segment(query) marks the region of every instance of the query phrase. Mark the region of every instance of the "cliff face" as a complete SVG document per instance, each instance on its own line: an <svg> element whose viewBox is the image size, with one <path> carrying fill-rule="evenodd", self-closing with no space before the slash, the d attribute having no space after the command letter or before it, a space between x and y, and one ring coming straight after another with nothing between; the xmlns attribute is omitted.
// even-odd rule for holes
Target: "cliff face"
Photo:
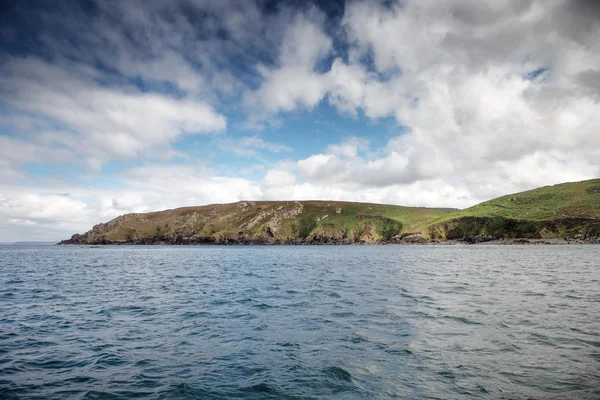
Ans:
<svg viewBox="0 0 600 400"><path fill-rule="evenodd" d="M398 240L404 229L447 214L457 210L418 208L360 203L313 201L290 201L286 202L244 202L196 207L190 207L144 214L127 214L97 225L84 234L75 234L71 239L62 241L61 244L319 244L375 243Z"/></svg>

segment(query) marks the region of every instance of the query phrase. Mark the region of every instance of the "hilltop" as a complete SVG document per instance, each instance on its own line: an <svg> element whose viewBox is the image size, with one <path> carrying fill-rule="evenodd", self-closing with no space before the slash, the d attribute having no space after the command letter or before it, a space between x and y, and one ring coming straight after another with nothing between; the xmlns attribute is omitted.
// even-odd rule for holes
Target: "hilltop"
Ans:
<svg viewBox="0 0 600 400"><path fill-rule="evenodd" d="M431 221L420 227L429 239L438 240L458 239L478 242L497 238L526 239L542 239L565 238L591 242L598 241L600 234L600 178L580 182L566 183L543 187L519 193L511 194L494 199Z"/></svg>
<svg viewBox="0 0 600 400"><path fill-rule="evenodd" d="M364 243L425 243L455 240L472 243L503 239L541 240L563 238L579 241L592 242L600 241L600 179L549 186L497 198L464 210L441 208L425 208L363 203L328 201L243 201L238 203L188 207L156 212L127 214L97 225L84 234L77 234L60 244L341 244Z"/></svg>

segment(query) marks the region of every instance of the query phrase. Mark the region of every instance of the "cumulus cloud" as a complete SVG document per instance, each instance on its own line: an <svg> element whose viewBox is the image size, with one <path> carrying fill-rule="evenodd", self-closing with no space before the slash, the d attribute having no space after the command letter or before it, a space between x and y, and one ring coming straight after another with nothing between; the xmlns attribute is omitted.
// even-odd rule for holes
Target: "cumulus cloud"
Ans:
<svg viewBox="0 0 600 400"><path fill-rule="evenodd" d="M358 188L379 187L397 184L404 184L435 177L437 173L431 168L427 168L427 164L417 164L401 153L391 151L386 156L370 160L355 155L341 154L319 154L311 156L298 162L299 172L303 177L313 181L346 184L353 184Z"/></svg>
<svg viewBox="0 0 600 400"><path fill-rule="evenodd" d="M12 198L8 198L3 196L0 200L0 211L5 215L9 222L31 224L31 225L53 223L57 218L61 218L67 213L75 220L82 218L82 212L86 207L85 203L72 199L67 196L59 195L52 195L42 196L35 194L25 194Z"/></svg>
<svg viewBox="0 0 600 400"><path fill-rule="evenodd" d="M168 154L170 144L185 135L223 132L226 128L226 117L218 110L229 97L238 95L252 80L256 73L249 67L256 63L256 54L264 53L279 41L279 27L265 28L266 17L257 3L245 2L235 5L222 1L190 2L186 0L165 3L109 2L93 1L88 6L59 1L43 8L22 3L14 5L14 35L3 36L3 48L14 49L21 35L29 40L26 51L7 51L0 60L0 97L4 111L0 116L0 125L20 135L28 135L28 146L36 145L42 152L53 152L66 161L77 161L95 169L116 158L155 156L157 147ZM39 26L39 34L32 37L24 26ZM231 62L235 57L241 65L249 66L246 71ZM59 156L69 150L73 153L68 158Z"/></svg>
<svg viewBox="0 0 600 400"><path fill-rule="evenodd" d="M15 187L9 189L3 186L0 190L0 237L3 241L54 240L64 236L70 232L74 232L85 224L89 224L93 219L89 205L83 201L64 194L46 194Z"/></svg>
<svg viewBox="0 0 600 400"><path fill-rule="evenodd" d="M255 183L249 179L221 176L215 171L200 165L153 165L140 167L129 170L124 174L124 180L130 188L144 194L147 201L145 206L157 209L173 208L177 206L235 202L244 199L250 199L260 197L260 192Z"/></svg>
<svg viewBox="0 0 600 400"><path fill-rule="evenodd" d="M12 134L0 136L0 219L11 226L52 226L62 220L80 221L78 227L126 212L250 199L324 199L380 202L411 205L465 207L498 195L550 184L600 176L600 105L600 6L591 0L509 0L472 2L466 0L348 1L342 14L334 18L314 5L249 2L175 0L169 3L93 2L94 13L71 2L57 2L44 10L20 8L29 23L40 27L40 34L31 40L31 53L14 51L10 44L26 33L17 25L3 31L2 40L8 52L0 58L0 127ZM325 102L346 119L392 119L396 124L386 136L371 137L372 132L343 132L344 141L324 133L318 147L297 149L298 141L286 141L286 119L300 111L309 113ZM32 183L25 167L30 164L82 164L97 172L113 159L144 166L124 168L117 179L123 188L100 188L71 182L53 183L51 187L24 188L17 183ZM185 151L171 147L185 136L222 133L214 139L198 138L209 153L211 144L236 156L256 158L261 163L250 170L254 180L230 176ZM249 132L227 135L228 120L236 121ZM289 159L285 162L266 162L259 157L264 153ZM167 164L172 155L184 156L188 165Z"/></svg>
<svg viewBox="0 0 600 400"><path fill-rule="evenodd" d="M0 86L5 94L4 101L16 110L33 115L49 124L58 124L66 129L60 133L35 130L31 133L47 138L51 137L62 147L70 148L80 155L87 154L91 157L108 159L112 156L120 157L136 155L157 145L165 145L182 134L219 132L225 129L227 120L209 105L203 102L173 99L164 95L143 93L132 89L104 87L83 76L75 76L64 68L53 66L37 58L13 59L2 67Z"/></svg>
<svg viewBox="0 0 600 400"><path fill-rule="evenodd" d="M264 187L268 189L279 188L286 188L295 184L296 182L296 175L292 172L284 170L278 169L270 169L266 174L263 181Z"/></svg>
<svg viewBox="0 0 600 400"><path fill-rule="evenodd" d="M76 232L85 232L97 223L104 222L124 213L137 212L147 212L187 206L235 202L240 200L261 198L262 190L259 183L243 178L232 178L218 175L215 171L201 165L166 165L158 164L128 169L122 172L123 187L78 186L68 182L59 183L51 188L23 188L12 185L0 185L0 227L13 227L14 232L18 232L26 226L36 230L36 238L54 240L67 237ZM29 235L19 236L0 230L8 240L27 240L31 235L31 229Z"/></svg>
<svg viewBox="0 0 600 400"><path fill-rule="evenodd" d="M365 138L352 137L339 144L333 144L328 146L328 150L333 154L345 156L350 157L355 157L361 152L367 151L369 148L369 141Z"/></svg>
<svg viewBox="0 0 600 400"><path fill-rule="evenodd" d="M379 2L359 1L347 3L342 25L348 39L347 57L335 57L328 71L312 72L310 76L296 76L309 87L316 87L310 105L326 99L341 112L356 116L359 111L373 119L391 117L410 130L391 139L378 158L357 157L351 146L346 152L333 145L323 154L316 154L298 162L300 175L313 182L355 184L361 187L391 186L440 179L453 185L458 182L470 189L472 202L479 199L478 188L490 185L498 188L491 195L502 194L501 190L517 191L569 179L587 179L598 175L597 150L600 146L597 84L594 80L600 60L600 43L592 38L600 36L600 26L591 22L600 8L593 2L488 1L476 3L457 0L440 4L434 1ZM262 92L270 103L269 110L286 110L296 104ZM264 88L274 84L267 79Z"/></svg>
<svg viewBox="0 0 600 400"><path fill-rule="evenodd" d="M259 64L258 68L263 80L260 87L257 91L249 93L246 98L246 104L254 113L264 117L283 111L288 112L300 108L312 108L321 100L327 89L327 78L316 70L318 62L330 53L334 41L324 32L324 15L314 7L307 11L299 14L290 21L290 26L284 33L277 64L273 68ZM258 104L260 109L255 109Z"/></svg>

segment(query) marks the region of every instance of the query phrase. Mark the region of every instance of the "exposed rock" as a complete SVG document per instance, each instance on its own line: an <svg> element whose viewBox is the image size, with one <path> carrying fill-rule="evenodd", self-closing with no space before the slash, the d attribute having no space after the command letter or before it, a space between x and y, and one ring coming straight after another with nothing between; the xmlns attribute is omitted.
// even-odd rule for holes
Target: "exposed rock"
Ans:
<svg viewBox="0 0 600 400"><path fill-rule="evenodd" d="M475 244L487 242L497 239L491 236L473 236L471 237L466 237L459 239L467 243L471 244Z"/></svg>
<svg viewBox="0 0 600 400"><path fill-rule="evenodd" d="M409 234L402 237L398 240L399 243L408 244L425 244L429 242L430 241L426 238L420 233L412 233L414 234Z"/></svg>

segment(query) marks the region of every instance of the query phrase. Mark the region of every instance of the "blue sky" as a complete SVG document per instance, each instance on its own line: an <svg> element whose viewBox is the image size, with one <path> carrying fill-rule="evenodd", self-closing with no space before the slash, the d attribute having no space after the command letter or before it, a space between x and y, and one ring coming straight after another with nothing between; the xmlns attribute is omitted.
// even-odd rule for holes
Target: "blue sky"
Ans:
<svg viewBox="0 0 600 400"><path fill-rule="evenodd" d="M124 213L244 200L323 199L377 202L417 206L466 207L502 194L563 182L600 176L600 83L600 9L595 1L445 1L331 1L327 2L179 0L170 1L4 1L0 25L0 241L29 240L58 240Z"/></svg>

